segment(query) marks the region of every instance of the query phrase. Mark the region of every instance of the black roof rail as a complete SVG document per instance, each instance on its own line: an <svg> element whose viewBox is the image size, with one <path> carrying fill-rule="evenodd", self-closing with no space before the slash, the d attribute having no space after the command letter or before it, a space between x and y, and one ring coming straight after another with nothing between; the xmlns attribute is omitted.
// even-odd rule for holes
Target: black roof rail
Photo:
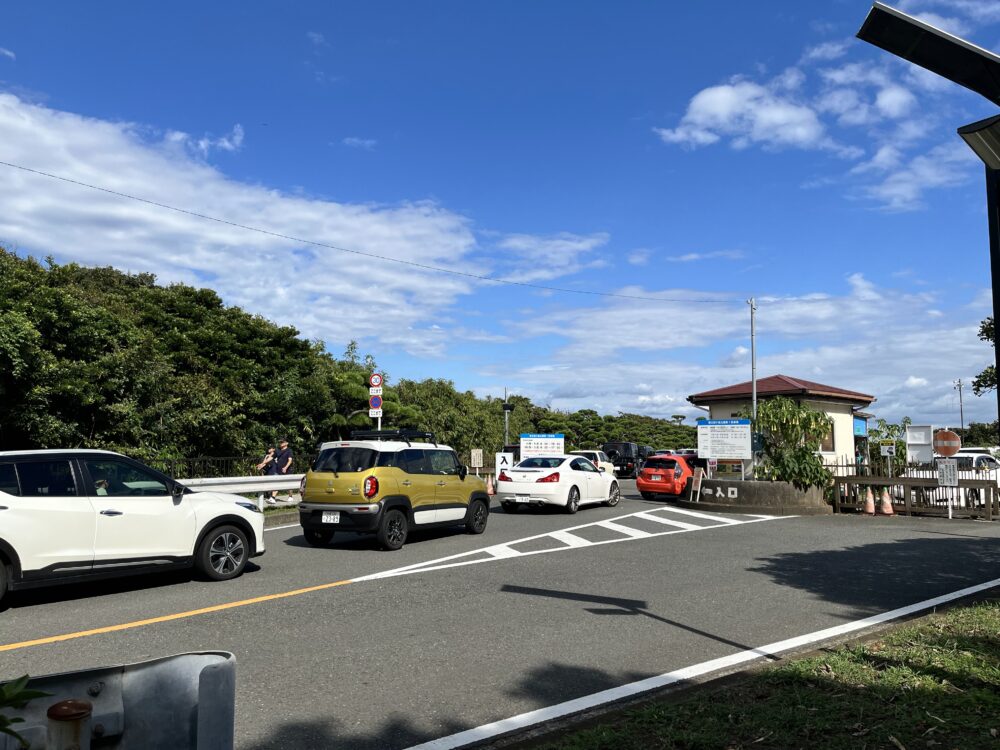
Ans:
<svg viewBox="0 0 1000 750"><path fill-rule="evenodd" d="M411 429L395 429L393 430L353 430L351 433L351 439L356 439L360 440L369 439L379 440L392 439L398 439L404 441L408 444L415 439L427 440L437 445L434 436L432 432L423 431Z"/></svg>

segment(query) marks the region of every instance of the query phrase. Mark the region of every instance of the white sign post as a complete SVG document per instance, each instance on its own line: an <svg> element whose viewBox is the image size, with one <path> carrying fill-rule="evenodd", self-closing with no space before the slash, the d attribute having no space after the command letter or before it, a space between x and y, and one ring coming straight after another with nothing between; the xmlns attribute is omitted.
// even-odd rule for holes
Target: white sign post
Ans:
<svg viewBox="0 0 1000 750"><path fill-rule="evenodd" d="M479 470L483 465L483 449L471 449L470 454L470 461L471 467L476 469L476 475L479 476Z"/></svg>
<svg viewBox="0 0 1000 750"><path fill-rule="evenodd" d="M528 457L562 455L565 451L565 439L564 434L520 434L520 456L522 460Z"/></svg>
<svg viewBox="0 0 1000 750"><path fill-rule="evenodd" d="M958 467L958 459L942 458L937 460L938 478L938 485L942 487L958 487L959 482ZM948 518L952 519L952 493L948 492Z"/></svg>

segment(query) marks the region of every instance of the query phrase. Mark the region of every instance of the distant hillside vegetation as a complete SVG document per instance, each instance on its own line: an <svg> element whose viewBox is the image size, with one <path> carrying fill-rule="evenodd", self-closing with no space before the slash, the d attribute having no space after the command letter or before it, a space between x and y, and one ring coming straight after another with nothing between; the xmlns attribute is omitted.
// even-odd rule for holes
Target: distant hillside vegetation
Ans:
<svg viewBox="0 0 1000 750"><path fill-rule="evenodd" d="M378 367L370 355L362 358L353 342L339 360L326 352L322 342L302 340L297 331L224 304L215 292L179 284L159 286L151 274L127 274L112 268L91 268L25 259L0 246L0 449L87 447L112 449L146 460L189 457L255 455L280 435L287 435L298 452L310 453L323 440L347 436L352 428L373 426L367 415L367 375ZM456 390L451 381L437 380L387 382L383 426L429 429L468 459L469 448L480 447L488 454L500 449L503 439L503 417L499 401ZM570 448L595 446L608 440L623 439L662 448L694 445L694 427L637 415L601 416L589 409L567 414L535 405L524 397L512 397L511 432L565 432Z"/></svg>

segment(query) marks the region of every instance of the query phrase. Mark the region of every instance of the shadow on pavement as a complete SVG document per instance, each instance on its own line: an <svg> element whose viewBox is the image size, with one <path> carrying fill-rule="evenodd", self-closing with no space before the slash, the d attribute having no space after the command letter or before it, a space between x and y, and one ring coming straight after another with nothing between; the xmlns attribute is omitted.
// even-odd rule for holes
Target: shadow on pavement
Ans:
<svg viewBox="0 0 1000 750"><path fill-rule="evenodd" d="M755 560L759 564L749 570L769 575L777 584L810 592L821 600L853 607L858 615L866 615L925 600L1000 577L1000 537L915 538L868 544L840 549L782 553Z"/></svg>
<svg viewBox="0 0 1000 750"><path fill-rule="evenodd" d="M247 743L237 743L238 750L283 750L313 748L327 750L401 750L437 738L466 730L469 726L450 722L434 732L419 729L409 717L389 714L378 732L369 736L358 736L344 722L335 718L288 722L275 728L271 735L261 740Z"/></svg>

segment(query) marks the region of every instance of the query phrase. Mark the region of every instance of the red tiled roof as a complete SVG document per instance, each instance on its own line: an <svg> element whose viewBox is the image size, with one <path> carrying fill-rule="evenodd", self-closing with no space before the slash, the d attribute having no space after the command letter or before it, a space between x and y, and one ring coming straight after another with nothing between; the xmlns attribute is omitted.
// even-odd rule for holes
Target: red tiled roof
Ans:
<svg viewBox="0 0 1000 750"><path fill-rule="evenodd" d="M782 395L791 396L806 396L854 402L866 406L876 400L874 396L778 374L757 380L757 398ZM752 393L752 381L748 381L738 384L694 394L688 397L689 402L696 404L751 397Z"/></svg>

